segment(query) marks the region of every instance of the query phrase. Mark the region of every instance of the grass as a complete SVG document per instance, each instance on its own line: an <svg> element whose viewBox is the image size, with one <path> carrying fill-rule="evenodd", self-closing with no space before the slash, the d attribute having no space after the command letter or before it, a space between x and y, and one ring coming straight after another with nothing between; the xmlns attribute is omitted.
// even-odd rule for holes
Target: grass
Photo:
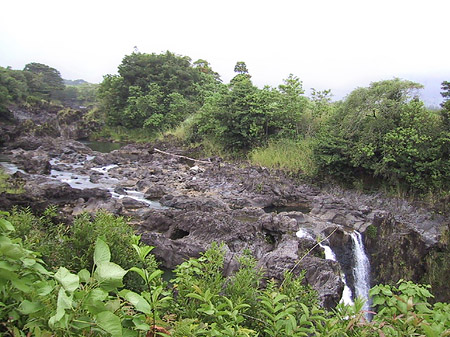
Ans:
<svg viewBox="0 0 450 337"><path fill-rule="evenodd" d="M19 194L23 193L24 191L23 187L20 185L15 184L9 180L10 176L1 168L0 169L0 193Z"/></svg>
<svg viewBox="0 0 450 337"><path fill-rule="evenodd" d="M306 138L301 140L295 140L283 139L271 142L265 147L257 148L250 152L249 157L250 161L255 164L270 168L283 170L295 174L301 173L308 177L312 177L316 175L317 171L317 167L314 162L313 157L313 143L311 139Z"/></svg>

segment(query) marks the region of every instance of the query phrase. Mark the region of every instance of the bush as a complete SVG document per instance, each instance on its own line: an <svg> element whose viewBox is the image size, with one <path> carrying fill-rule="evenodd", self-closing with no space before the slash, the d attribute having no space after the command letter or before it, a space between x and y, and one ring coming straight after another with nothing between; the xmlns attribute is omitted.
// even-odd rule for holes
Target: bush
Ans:
<svg viewBox="0 0 450 337"><path fill-rule="evenodd" d="M92 270L93 262L94 244L99 236L111 247L111 260L125 268L129 268L140 263L131 246L134 230L124 219L102 211L98 212L93 218L88 214L82 214L75 219L72 225L54 222L58 215L55 207L49 207L40 217L33 215L29 209L21 209L15 208L7 218L16 228L14 236L22 239L26 248L35 250L44 256L44 261L48 264L49 268L54 269L60 266L64 266L71 271L75 271L83 269ZM133 289L141 289L142 283L136 278L126 275L125 280L127 286ZM152 257L152 266L156 268L156 262Z"/></svg>

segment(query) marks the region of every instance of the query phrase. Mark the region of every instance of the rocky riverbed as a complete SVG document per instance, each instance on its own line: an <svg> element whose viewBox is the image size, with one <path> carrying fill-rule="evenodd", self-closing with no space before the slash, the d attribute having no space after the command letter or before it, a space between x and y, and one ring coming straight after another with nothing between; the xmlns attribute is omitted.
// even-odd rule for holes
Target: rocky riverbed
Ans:
<svg viewBox="0 0 450 337"><path fill-rule="evenodd" d="M11 162L9 168L15 181L23 185L25 193L18 195L0 194L0 209L9 209L15 205L28 206L39 212L49 205L57 205L66 221L84 212L93 212L104 209L115 214L129 217L145 243L156 247L153 252L165 268L171 268L190 257L197 257L213 242L223 242L227 252L225 273L230 274L238 267L235 257L245 250L251 250L268 277L281 279L285 270L306 270L306 281L316 289L324 306L332 307L340 300L344 286L341 276L343 270L350 288L354 289L351 231L356 230L364 234L366 247L372 267L372 282L396 282L400 277L421 281L430 269L428 257L436 252L444 252L449 244L442 240L442 234L449 226L447 218L417 209L402 201L385 199L336 189L326 191L297 182L278 172L270 172L265 168L221 162L218 158L202 158L200 162L182 156L189 155L182 150L169 147L159 148L167 153L158 152L151 144L128 145L109 153L95 152L81 142L68 139L44 137L18 137L3 145L2 152ZM338 261L325 260L323 250L315 243L331 234L326 242L334 251ZM449 300L450 294L445 290L437 294L441 300ZM307 235L296 235L300 228Z"/></svg>

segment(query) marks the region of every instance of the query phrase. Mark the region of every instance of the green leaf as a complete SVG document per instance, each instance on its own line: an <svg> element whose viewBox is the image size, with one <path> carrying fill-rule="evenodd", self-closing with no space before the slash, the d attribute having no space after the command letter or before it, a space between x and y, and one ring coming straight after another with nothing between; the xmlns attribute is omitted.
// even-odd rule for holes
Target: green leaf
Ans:
<svg viewBox="0 0 450 337"><path fill-rule="evenodd" d="M67 296L66 291L65 293L64 289L60 288L59 293L58 291L57 308L68 309L72 308L72 297Z"/></svg>
<svg viewBox="0 0 450 337"><path fill-rule="evenodd" d="M141 317L135 315L132 320L134 324L136 329L146 331L150 330L150 328L151 328L149 324L145 323L145 317L144 315L140 315L144 317Z"/></svg>
<svg viewBox="0 0 450 337"><path fill-rule="evenodd" d="M102 262L97 265L97 268L94 274L94 278L106 289L109 289L123 286L122 282L123 276L128 272L117 264L110 262Z"/></svg>
<svg viewBox="0 0 450 337"><path fill-rule="evenodd" d="M49 320L48 324L52 327L64 317L65 313L65 309L70 309L72 306L72 298L67 296L63 288L60 288L58 295L57 305L57 309L55 315L52 316Z"/></svg>
<svg viewBox="0 0 450 337"><path fill-rule="evenodd" d="M46 296L52 292L54 288L54 282L44 281L39 281L35 283L34 284L36 289L39 296Z"/></svg>
<svg viewBox="0 0 450 337"><path fill-rule="evenodd" d="M110 250L108 246L102 239L98 238L97 238L95 246L94 257L94 264L98 266L100 264L98 263L106 262L110 262L111 257Z"/></svg>
<svg viewBox="0 0 450 337"><path fill-rule="evenodd" d="M385 302L385 298L381 296L376 296L373 298L372 305L383 305Z"/></svg>
<svg viewBox="0 0 450 337"><path fill-rule="evenodd" d="M44 306L39 302L31 302L27 300L24 300L19 306L18 310L23 314L26 315L30 315L28 314L34 313L44 308Z"/></svg>
<svg viewBox="0 0 450 337"><path fill-rule="evenodd" d="M149 282L155 278L163 274L164 272L161 270L158 269L156 270L149 276L148 281Z"/></svg>
<svg viewBox="0 0 450 337"><path fill-rule="evenodd" d="M6 261L0 261L0 269L10 271L14 271L18 269L18 266L14 265L12 265ZM0 276L1 274L3 272L0 272Z"/></svg>
<svg viewBox="0 0 450 337"><path fill-rule="evenodd" d="M133 267L129 269L129 271L133 271L140 275L142 279L146 282L147 281L146 278L144 270L140 268L136 267Z"/></svg>
<svg viewBox="0 0 450 337"><path fill-rule="evenodd" d="M25 268L26 267L30 267L34 265L35 263L36 265L36 261L35 259L25 258L21 260Z"/></svg>
<svg viewBox="0 0 450 337"><path fill-rule="evenodd" d="M103 301L107 299L108 295L108 293L104 290L100 288L95 288L88 294L86 302L86 305L89 312L94 315L106 310L106 306L104 302Z"/></svg>
<svg viewBox="0 0 450 337"><path fill-rule="evenodd" d="M104 330L112 335L112 337L122 337L122 327L120 318L109 311L103 311L96 315L96 321L99 327L100 327Z"/></svg>
<svg viewBox="0 0 450 337"><path fill-rule="evenodd" d="M26 256L25 252L27 251L18 245L10 242L5 242L0 245L0 253L4 254L7 257L9 257L13 259L17 259L17 260L24 256Z"/></svg>
<svg viewBox="0 0 450 337"><path fill-rule="evenodd" d="M27 293L31 291L31 289L29 285L26 283L29 283L29 280L25 279L12 279L11 282L12 286L21 291Z"/></svg>
<svg viewBox="0 0 450 337"><path fill-rule="evenodd" d="M81 282L83 282L88 283L90 279L90 274L88 270L87 269L83 269L79 271L78 274L79 277Z"/></svg>
<svg viewBox="0 0 450 337"><path fill-rule="evenodd" d="M75 274L72 273L64 267L60 267L54 277L64 288L67 291L71 293L77 289L79 285L79 276Z"/></svg>
<svg viewBox="0 0 450 337"><path fill-rule="evenodd" d="M120 297L121 296L131 303L135 308L137 310L149 315L152 313L150 305L142 296L132 291L126 289L119 292Z"/></svg>
<svg viewBox="0 0 450 337"><path fill-rule="evenodd" d="M5 231L15 231L15 229L13 225L8 221L5 219L0 219L0 227Z"/></svg>

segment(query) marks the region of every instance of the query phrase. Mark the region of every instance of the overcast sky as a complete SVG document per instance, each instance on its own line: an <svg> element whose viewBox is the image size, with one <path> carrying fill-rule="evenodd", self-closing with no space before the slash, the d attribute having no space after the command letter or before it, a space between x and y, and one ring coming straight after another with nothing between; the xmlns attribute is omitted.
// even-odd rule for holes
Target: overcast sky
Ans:
<svg viewBox="0 0 450 337"><path fill-rule="evenodd" d="M450 80L450 63L449 26L450 0L370 0L291 0L258 1L172 0L148 1L62 0L2 0L0 17L0 66L21 69L29 62L44 63L59 70L63 78L72 79L81 78L94 83L100 82L104 74L114 74L125 55L132 53L136 45L141 52L158 54L167 50L196 60L200 58L208 60L226 84L234 76L233 69L237 61L245 61L255 84L261 87L265 85L276 86L292 72L303 81L304 89L331 89L337 98L341 98L358 86L368 86L370 82L397 77L418 81L426 86L426 96L429 104L440 104L439 85L443 80Z"/></svg>

